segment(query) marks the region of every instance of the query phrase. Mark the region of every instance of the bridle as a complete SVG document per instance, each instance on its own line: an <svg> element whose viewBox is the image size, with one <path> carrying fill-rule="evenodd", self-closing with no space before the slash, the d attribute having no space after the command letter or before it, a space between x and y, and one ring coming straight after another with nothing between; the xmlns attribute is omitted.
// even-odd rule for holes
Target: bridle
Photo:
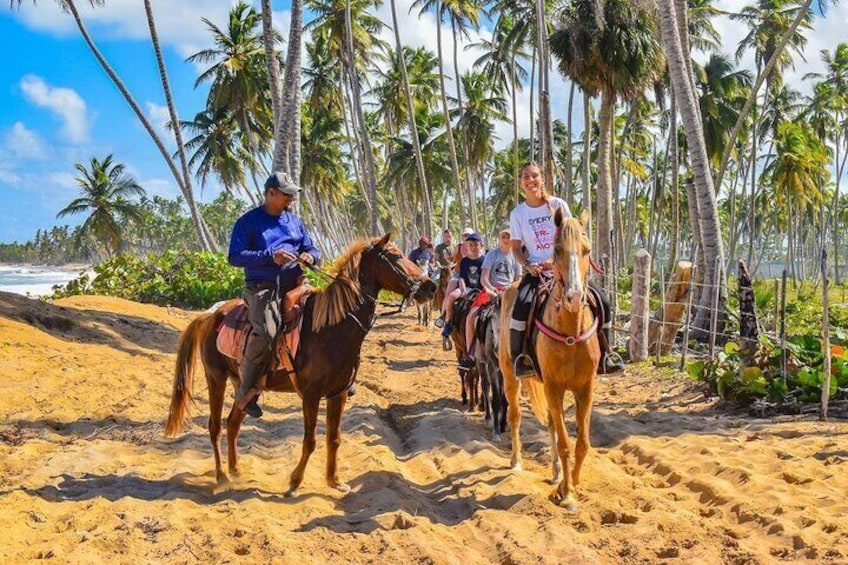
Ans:
<svg viewBox="0 0 848 565"><path fill-rule="evenodd" d="M396 310L379 314L373 314L367 328L352 312L348 312L347 316L353 319L365 334L373 327L377 317L391 316L402 312L405 300L419 290L427 275L426 269L416 278L411 277L407 272L399 267L396 261L390 258L385 247L378 247L372 243L363 249L363 254L376 248L378 259L387 264L390 269L402 279L407 288L407 292L401 299ZM339 280L337 277L311 264L300 262L305 266L326 280L331 281ZM377 297L370 294L363 289L360 294L375 305L380 304L388 306L392 304L379 301Z"/></svg>
<svg viewBox="0 0 848 565"><path fill-rule="evenodd" d="M593 321L589 328L584 332L577 336L564 335L548 326L538 317L535 318L535 325L543 334L552 339L567 346L572 346L586 341L597 331L598 325L598 318L593 316ZM560 295L559 299L554 301L554 306L558 311L562 305L562 300L567 286L557 262L553 262L554 282L554 290L558 285L560 289ZM582 285L582 296L578 315L586 307L588 307L588 278L589 272L587 271L583 278ZM556 229L555 241L559 241L561 234L561 227ZM553 294L550 299L554 299Z"/></svg>

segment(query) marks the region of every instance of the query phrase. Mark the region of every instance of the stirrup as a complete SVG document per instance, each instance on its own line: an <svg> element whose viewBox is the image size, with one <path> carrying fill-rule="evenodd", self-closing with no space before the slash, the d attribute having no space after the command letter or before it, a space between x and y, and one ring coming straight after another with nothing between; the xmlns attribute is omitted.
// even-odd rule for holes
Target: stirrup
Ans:
<svg viewBox="0 0 848 565"><path fill-rule="evenodd" d="M440 316L434 320L434 326L438 328L442 328L444 326L445 322L444 317Z"/></svg>
<svg viewBox="0 0 848 565"><path fill-rule="evenodd" d="M520 353L513 362L514 377L520 381L526 378L535 376L537 372L536 368L530 356L524 353Z"/></svg>
<svg viewBox="0 0 848 565"><path fill-rule="evenodd" d="M450 337L448 336L442 336L442 347L444 351L450 351L453 347L453 343Z"/></svg>
<svg viewBox="0 0 848 565"><path fill-rule="evenodd" d="M597 374L605 374L603 375L620 373L625 371L625 365L623 360L617 352L611 351L605 353L601 360L600 366Z"/></svg>

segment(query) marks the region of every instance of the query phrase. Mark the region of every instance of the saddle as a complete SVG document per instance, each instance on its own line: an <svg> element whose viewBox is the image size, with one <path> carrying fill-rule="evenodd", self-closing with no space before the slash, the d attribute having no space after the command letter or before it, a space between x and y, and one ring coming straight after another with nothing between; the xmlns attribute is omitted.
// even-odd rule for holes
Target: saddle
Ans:
<svg viewBox="0 0 848 565"><path fill-rule="evenodd" d="M282 300L282 317L277 334L272 341L278 346L275 353L277 357L275 370L285 370L290 373L294 373L293 362L296 356L299 346L301 328L306 300L312 294L312 287L308 284L302 284L287 292ZM248 336L252 328L248 320L248 311L245 303L241 301L226 314L217 329L218 333L216 344L218 351L222 354L241 363L243 359ZM279 346L280 338L284 347Z"/></svg>
<svg viewBox="0 0 848 565"><path fill-rule="evenodd" d="M528 323L528 331L525 332L523 350L531 359L535 367L539 368L536 345L540 330L536 324L536 320L541 318L545 307L550 297L553 286L553 278L543 278L542 282L536 289L533 295ZM597 290L591 287L587 287L589 292L587 298L588 304L593 315L597 318L599 331L596 332L602 352L607 349L607 343L605 333L599 329L604 325L604 316L600 298L597 294ZM540 380L542 376L537 374Z"/></svg>

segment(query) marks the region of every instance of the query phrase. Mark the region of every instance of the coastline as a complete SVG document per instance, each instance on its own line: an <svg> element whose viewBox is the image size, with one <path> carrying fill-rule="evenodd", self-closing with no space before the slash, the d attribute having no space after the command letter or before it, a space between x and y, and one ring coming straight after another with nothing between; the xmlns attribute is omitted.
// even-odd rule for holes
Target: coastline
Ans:
<svg viewBox="0 0 848 565"><path fill-rule="evenodd" d="M79 277L83 273L92 271L94 266L87 264L68 264L60 266L11 263L0 263L0 291L8 292L25 296L36 297L50 296L53 292L53 285L64 284Z"/></svg>

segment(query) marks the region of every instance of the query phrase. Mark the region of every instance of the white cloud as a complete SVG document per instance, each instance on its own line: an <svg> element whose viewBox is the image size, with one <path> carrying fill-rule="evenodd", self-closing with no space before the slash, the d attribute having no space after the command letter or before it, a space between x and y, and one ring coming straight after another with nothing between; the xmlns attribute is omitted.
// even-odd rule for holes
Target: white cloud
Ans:
<svg viewBox="0 0 848 565"><path fill-rule="evenodd" d="M16 173L12 170L0 166L0 183L8 185L15 186L19 185L21 181L21 177Z"/></svg>
<svg viewBox="0 0 848 565"><path fill-rule="evenodd" d="M151 123L165 143L173 145L174 136L172 132L167 126L171 119L168 107L150 102L146 102L147 112L147 116Z"/></svg>
<svg viewBox="0 0 848 565"><path fill-rule="evenodd" d="M14 124L10 129L6 131L4 138L4 145L9 154L18 159L25 159L40 160L46 158L48 153L47 146L41 137L36 133L28 129L24 123L19 121Z"/></svg>
<svg viewBox="0 0 848 565"><path fill-rule="evenodd" d="M74 174L66 171L61 171L59 172L53 172L48 174L47 177L52 184L63 188L64 189L78 189L79 185Z"/></svg>
<svg viewBox="0 0 848 565"><path fill-rule="evenodd" d="M25 75L21 81L20 85L26 99L36 106L47 109L61 118L63 125L61 132L63 137L77 144L88 140L90 121L87 115L87 107L85 102L75 90L69 88L55 87L48 84L40 77L33 75Z"/></svg>

